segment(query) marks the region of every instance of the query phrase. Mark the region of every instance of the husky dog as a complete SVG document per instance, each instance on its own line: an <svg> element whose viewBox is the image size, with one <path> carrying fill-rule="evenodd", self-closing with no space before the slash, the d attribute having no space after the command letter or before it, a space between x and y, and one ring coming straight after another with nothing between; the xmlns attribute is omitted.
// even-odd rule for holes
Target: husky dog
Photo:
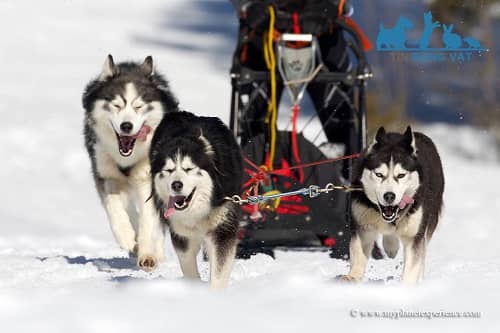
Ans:
<svg viewBox="0 0 500 333"><path fill-rule="evenodd" d="M163 233L161 224L152 203L146 201L151 193L150 167L148 155L153 132L167 111L177 111L177 102L170 91L167 83L162 76L154 72L152 59L149 55L142 63L122 63L115 65L112 56L108 55L100 75L88 84L83 95L83 106L85 110L84 132L86 148L90 157L96 187L109 219L113 234L120 246L131 254L137 256L137 265L144 269L153 269L163 257Z"/></svg>
<svg viewBox="0 0 500 333"><path fill-rule="evenodd" d="M381 126L376 135L375 140L360 158L354 172L354 184L362 187L362 191L352 193L352 232L350 246L350 260L351 266L349 274L343 277L344 280L359 280L363 277L367 261L378 235L383 234L383 246L387 255L392 258L396 257L401 239L404 250L404 266L402 278L403 282L413 284L421 281L423 277L426 248L437 226L443 202L444 179L441 161L435 146L430 138L421 133L413 133L409 126L404 134L388 133Z"/></svg>
<svg viewBox="0 0 500 333"><path fill-rule="evenodd" d="M217 117L199 117L187 112L168 113L160 124L153 138L150 155L154 202L165 223L169 225L172 242L178 256L184 277L199 278L196 258L203 242L210 262L210 285L215 288L224 287L229 277L236 250L240 208L237 204L226 200L226 197L239 193L242 179L242 156L238 145L231 132Z"/></svg>

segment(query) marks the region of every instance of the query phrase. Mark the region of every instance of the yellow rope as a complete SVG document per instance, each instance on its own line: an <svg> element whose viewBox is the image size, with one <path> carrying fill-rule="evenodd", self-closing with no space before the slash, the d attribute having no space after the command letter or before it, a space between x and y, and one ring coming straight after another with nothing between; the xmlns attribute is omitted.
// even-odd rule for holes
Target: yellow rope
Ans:
<svg viewBox="0 0 500 333"><path fill-rule="evenodd" d="M276 140L277 130L276 126L277 118L276 84L276 66L273 42L275 19L274 7L270 6L268 8L270 17L269 24L269 28L267 34L267 38L264 39L264 56L266 65L270 73L271 102L268 105L268 112L266 118L270 131L270 140L269 155L268 168L272 171L276 148Z"/></svg>

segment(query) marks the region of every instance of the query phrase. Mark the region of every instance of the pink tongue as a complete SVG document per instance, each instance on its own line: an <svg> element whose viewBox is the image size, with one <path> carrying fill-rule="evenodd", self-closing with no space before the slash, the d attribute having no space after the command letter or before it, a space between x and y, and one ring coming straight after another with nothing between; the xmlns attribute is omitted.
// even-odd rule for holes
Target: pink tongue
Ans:
<svg viewBox="0 0 500 333"><path fill-rule="evenodd" d="M174 214L176 210L174 209L176 208L167 208L169 209L165 210L164 214L164 218L167 219L172 215Z"/></svg>
<svg viewBox="0 0 500 333"><path fill-rule="evenodd" d="M399 203L399 207L400 209L404 209L407 205L412 204L414 203L414 199L411 197L407 195L404 195L402 198L401 202Z"/></svg>
<svg viewBox="0 0 500 333"><path fill-rule="evenodd" d="M169 198L168 206L167 208L164 212L164 218L168 219L176 210L174 207L175 200L172 196L171 198Z"/></svg>
<svg viewBox="0 0 500 333"><path fill-rule="evenodd" d="M144 141L146 140L147 136L151 131L151 127L147 126L148 125L143 125L137 134L132 137L135 138L139 140Z"/></svg>

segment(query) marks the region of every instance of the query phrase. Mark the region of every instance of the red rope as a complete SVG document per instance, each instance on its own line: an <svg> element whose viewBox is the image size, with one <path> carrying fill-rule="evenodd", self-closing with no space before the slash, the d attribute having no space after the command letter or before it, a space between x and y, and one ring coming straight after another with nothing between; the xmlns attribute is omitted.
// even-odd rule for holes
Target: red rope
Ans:
<svg viewBox="0 0 500 333"><path fill-rule="evenodd" d="M301 164L301 160L300 157L298 144L297 139L297 120L299 112L300 109L298 104L294 104L292 108L292 130L291 134L292 148L292 152L296 163ZM299 182L303 184L304 178L304 173L302 168L299 168Z"/></svg>
<svg viewBox="0 0 500 333"><path fill-rule="evenodd" d="M254 168L254 169L259 170L261 170L261 168L259 167L252 161L248 158L246 157L244 157L244 161Z"/></svg>
<svg viewBox="0 0 500 333"><path fill-rule="evenodd" d="M343 156L338 158L330 159L314 162L302 164L280 169L274 170L268 173L272 174L276 171L285 170L291 170L299 168L305 168L313 166L319 165L336 162L338 161L356 158L360 156L360 153L350 154L352 155Z"/></svg>
<svg viewBox="0 0 500 333"><path fill-rule="evenodd" d="M349 155L336 158L319 161L281 168L268 171L266 167L258 167L256 164L246 157L244 157L244 161L256 170L255 171L245 168L244 170L250 177L250 179L242 185L245 190L243 194L244 199L248 195L251 190L253 190L253 195L258 196L258 186L260 182L266 180L271 175L279 175L287 171L295 169L299 169L303 178L303 168L325 164L359 157L359 153ZM290 213L294 211L298 213L307 213L310 209L307 207L297 207L294 205L285 204L284 206L276 210L277 213ZM251 209L250 220L255 221L259 220L263 217L260 212L259 205L254 205Z"/></svg>
<svg viewBox="0 0 500 333"><path fill-rule="evenodd" d="M256 170L255 172L245 168L245 172L251 177L248 181L243 184L243 187L246 188L253 184L257 186L260 181L265 180L268 175L279 175L283 174L283 171L288 170L301 169L314 166L350 159L356 158L360 156L360 153L355 153L353 154L336 158L307 163L268 171L263 168L258 167L256 164L246 157L244 157L245 162L252 166Z"/></svg>
<svg viewBox="0 0 500 333"><path fill-rule="evenodd" d="M293 33L296 34L300 34L300 27L299 16L297 12L294 12L292 15L293 29Z"/></svg>

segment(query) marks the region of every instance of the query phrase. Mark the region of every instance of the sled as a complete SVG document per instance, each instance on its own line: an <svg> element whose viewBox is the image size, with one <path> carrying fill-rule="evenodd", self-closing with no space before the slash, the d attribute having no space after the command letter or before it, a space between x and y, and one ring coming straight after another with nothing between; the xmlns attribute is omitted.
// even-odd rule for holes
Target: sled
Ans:
<svg viewBox="0 0 500 333"><path fill-rule="evenodd" d="M264 253L274 256L274 250L329 251L331 257L348 259L350 232L350 195L343 191L334 191L313 197L305 195L284 195L299 189L328 184L350 185L352 159L314 165L308 164L358 153L366 146L366 120L365 89L367 81L372 75L364 53L371 45L348 15L349 8L345 1L311 0L299 11L292 11L273 1L249 1L240 10L239 17L240 23L239 36L230 72L232 91L231 96L230 127L242 148L244 155L246 176L242 190L242 198L261 195L268 196L286 196L253 204L242 205L243 215L240 225L238 257L247 258L256 253ZM319 117L326 142L316 142L319 134L306 138L305 134L313 116L298 128L303 97L306 92L314 96L315 116ZM283 91L287 94L292 104L291 110L279 109L279 98ZM286 127L276 125L278 112L290 118Z"/></svg>

